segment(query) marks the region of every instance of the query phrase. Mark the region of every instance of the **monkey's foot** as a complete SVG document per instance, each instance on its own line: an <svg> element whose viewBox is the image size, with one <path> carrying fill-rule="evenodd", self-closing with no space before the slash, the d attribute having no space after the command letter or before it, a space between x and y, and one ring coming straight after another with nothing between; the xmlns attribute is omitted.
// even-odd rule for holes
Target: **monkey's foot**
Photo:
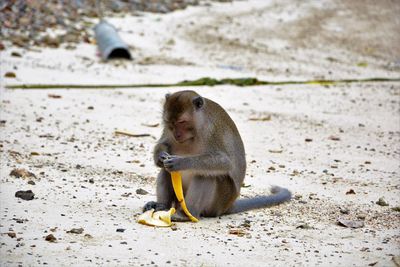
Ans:
<svg viewBox="0 0 400 267"><path fill-rule="evenodd" d="M185 214L181 211L179 211L177 212L171 216L171 220L175 222L185 222L190 221L190 218Z"/></svg>
<svg viewBox="0 0 400 267"><path fill-rule="evenodd" d="M154 209L154 211L170 210L169 209L169 208L166 204L162 203L160 203L153 201L149 201L151 202L146 203L143 208L143 212L145 212L149 210Z"/></svg>

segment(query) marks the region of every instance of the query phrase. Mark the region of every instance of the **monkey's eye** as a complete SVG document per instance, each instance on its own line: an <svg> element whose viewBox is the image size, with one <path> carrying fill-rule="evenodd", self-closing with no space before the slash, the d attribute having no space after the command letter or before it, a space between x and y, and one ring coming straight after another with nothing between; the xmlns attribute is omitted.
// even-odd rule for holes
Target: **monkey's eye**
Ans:
<svg viewBox="0 0 400 267"><path fill-rule="evenodd" d="M200 109L204 104L204 102L203 98L199 96L199 97L194 98L192 101L196 109Z"/></svg>

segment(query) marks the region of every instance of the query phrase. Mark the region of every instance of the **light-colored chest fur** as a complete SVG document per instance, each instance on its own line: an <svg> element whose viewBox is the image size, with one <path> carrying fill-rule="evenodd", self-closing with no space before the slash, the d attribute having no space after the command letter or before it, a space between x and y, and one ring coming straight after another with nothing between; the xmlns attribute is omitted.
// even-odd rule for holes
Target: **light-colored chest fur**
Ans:
<svg viewBox="0 0 400 267"><path fill-rule="evenodd" d="M183 156L181 157L189 156L193 156L202 154L204 151L199 143L200 142L194 142L190 144L177 144L172 151L172 155ZM185 195L195 174L192 170L183 170L182 172L181 170L182 180L182 184L184 193Z"/></svg>

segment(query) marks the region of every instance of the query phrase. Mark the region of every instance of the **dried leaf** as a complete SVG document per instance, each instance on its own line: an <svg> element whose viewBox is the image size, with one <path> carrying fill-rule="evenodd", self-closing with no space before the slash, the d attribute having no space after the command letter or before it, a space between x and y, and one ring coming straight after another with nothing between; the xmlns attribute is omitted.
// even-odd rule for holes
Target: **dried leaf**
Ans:
<svg viewBox="0 0 400 267"><path fill-rule="evenodd" d="M229 232L229 234L236 235L240 237L244 236L246 234L245 230L241 229L230 229Z"/></svg>
<svg viewBox="0 0 400 267"><path fill-rule="evenodd" d="M4 76L4 77L9 78L16 78L16 74L13 72L6 72Z"/></svg>
<svg viewBox="0 0 400 267"><path fill-rule="evenodd" d="M35 174L26 170L26 169L21 168L19 169L14 169L10 172L10 176L13 176L19 178L36 178ZM16 152L16 153L20 154L17 152ZM11 154L11 151L10 152Z"/></svg>
<svg viewBox="0 0 400 267"><path fill-rule="evenodd" d="M143 126L154 128L159 126L159 123L150 124L142 123Z"/></svg>
<svg viewBox="0 0 400 267"><path fill-rule="evenodd" d="M281 149L269 149L268 151L271 153L281 153L284 151Z"/></svg>
<svg viewBox="0 0 400 267"><path fill-rule="evenodd" d="M115 134L118 135L123 135L131 137L147 137L151 135L149 134L135 134L124 131L120 131L119 130L115 131Z"/></svg>
<svg viewBox="0 0 400 267"><path fill-rule="evenodd" d="M331 135L328 139L334 141L340 141L340 137L335 136Z"/></svg>
<svg viewBox="0 0 400 267"><path fill-rule="evenodd" d="M252 121L270 121L271 119L271 115L266 115L268 116L258 117L250 117L249 120Z"/></svg>
<svg viewBox="0 0 400 267"><path fill-rule="evenodd" d="M50 98L57 99L59 99L63 97L61 95L53 94L48 94L49 99Z"/></svg>

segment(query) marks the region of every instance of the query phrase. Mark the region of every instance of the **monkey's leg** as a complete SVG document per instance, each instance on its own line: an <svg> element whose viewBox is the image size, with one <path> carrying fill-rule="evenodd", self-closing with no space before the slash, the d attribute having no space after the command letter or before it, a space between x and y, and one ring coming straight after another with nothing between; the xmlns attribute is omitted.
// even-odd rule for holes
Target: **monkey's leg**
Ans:
<svg viewBox="0 0 400 267"><path fill-rule="evenodd" d="M215 190L216 186L216 182L215 178L209 177L197 176L193 177L188 189L185 195L185 199L186 205L189 211L194 217L198 218L204 214L211 207L214 201ZM177 221L188 221L190 220L182 210L181 208L177 208L177 213L172 216L172 220Z"/></svg>
<svg viewBox="0 0 400 267"><path fill-rule="evenodd" d="M143 210L146 211L151 209L155 209L155 211L162 210L167 210L172 207L172 202L177 200L176 199L175 194L173 189L172 184L170 173L162 169L159 174L157 178L156 195L157 193L157 202L151 201L145 204Z"/></svg>
<svg viewBox="0 0 400 267"><path fill-rule="evenodd" d="M225 214L227 211L233 204L235 200L238 196L233 180L227 175L219 175L217 176L197 176L196 183L192 188L193 190L190 194L190 196L188 192L188 206L191 205L193 209L200 212L200 216L207 217L216 217Z"/></svg>

